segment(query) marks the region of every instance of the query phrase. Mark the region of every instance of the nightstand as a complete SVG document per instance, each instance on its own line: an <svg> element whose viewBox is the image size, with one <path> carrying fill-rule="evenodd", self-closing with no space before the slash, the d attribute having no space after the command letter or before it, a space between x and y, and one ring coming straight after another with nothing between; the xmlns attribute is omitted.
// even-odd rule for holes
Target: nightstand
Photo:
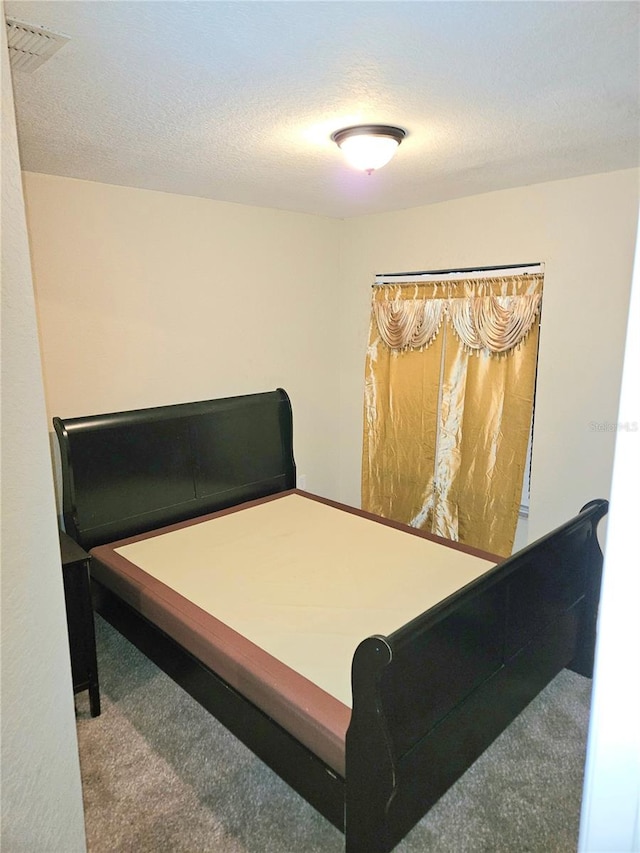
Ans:
<svg viewBox="0 0 640 853"><path fill-rule="evenodd" d="M70 650L74 694L89 689L90 712L92 717L100 715L100 702L94 622L89 579L89 555L65 532L60 531L60 542L64 589Z"/></svg>

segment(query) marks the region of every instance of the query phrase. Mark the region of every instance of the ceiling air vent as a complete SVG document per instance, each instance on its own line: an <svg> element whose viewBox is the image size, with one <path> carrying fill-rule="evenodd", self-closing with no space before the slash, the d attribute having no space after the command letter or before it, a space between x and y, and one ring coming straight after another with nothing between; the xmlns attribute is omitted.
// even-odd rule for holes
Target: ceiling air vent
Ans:
<svg viewBox="0 0 640 853"><path fill-rule="evenodd" d="M32 72L46 61L69 40L68 36L40 27L6 17L7 35L11 67L15 70L26 72Z"/></svg>

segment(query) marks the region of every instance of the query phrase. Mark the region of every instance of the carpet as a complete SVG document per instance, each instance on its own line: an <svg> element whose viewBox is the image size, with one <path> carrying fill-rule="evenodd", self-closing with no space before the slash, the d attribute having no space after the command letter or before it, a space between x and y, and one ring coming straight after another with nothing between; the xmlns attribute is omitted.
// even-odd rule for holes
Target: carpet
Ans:
<svg viewBox="0 0 640 853"><path fill-rule="evenodd" d="M102 707L101 717L90 718L86 692L76 697L77 726L84 800L88 853L338 853L344 849L343 835L294 792L203 709L101 618L95 617ZM397 853L566 853L577 848L591 681L564 669L439 801L396 848Z"/></svg>

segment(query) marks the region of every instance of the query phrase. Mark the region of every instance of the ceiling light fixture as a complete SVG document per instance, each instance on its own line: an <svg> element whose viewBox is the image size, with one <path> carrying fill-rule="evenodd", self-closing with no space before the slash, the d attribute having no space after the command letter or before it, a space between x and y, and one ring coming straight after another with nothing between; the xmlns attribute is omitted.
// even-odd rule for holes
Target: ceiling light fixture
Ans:
<svg viewBox="0 0 640 853"><path fill-rule="evenodd" d="M398 147L406 135L406 131L398 127L385 125L363 125L349 127L336 131L330 137L343 152L350 165L369 174L385 165L390 161Z"/></svg>

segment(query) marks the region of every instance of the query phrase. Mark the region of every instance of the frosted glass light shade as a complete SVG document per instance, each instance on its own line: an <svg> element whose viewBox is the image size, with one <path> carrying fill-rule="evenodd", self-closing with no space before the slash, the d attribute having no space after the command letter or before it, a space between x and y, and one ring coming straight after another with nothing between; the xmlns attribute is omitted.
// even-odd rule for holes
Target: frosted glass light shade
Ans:
<svg viewBox="0 0 640 853"><path fill-rule="evenodd" d="M335 132L331 137L343 152L348 163L355 168L364 171L370 172L385 165L390 161L406 133L402 128L382 125L368 125L346 128Z"/></svg>

